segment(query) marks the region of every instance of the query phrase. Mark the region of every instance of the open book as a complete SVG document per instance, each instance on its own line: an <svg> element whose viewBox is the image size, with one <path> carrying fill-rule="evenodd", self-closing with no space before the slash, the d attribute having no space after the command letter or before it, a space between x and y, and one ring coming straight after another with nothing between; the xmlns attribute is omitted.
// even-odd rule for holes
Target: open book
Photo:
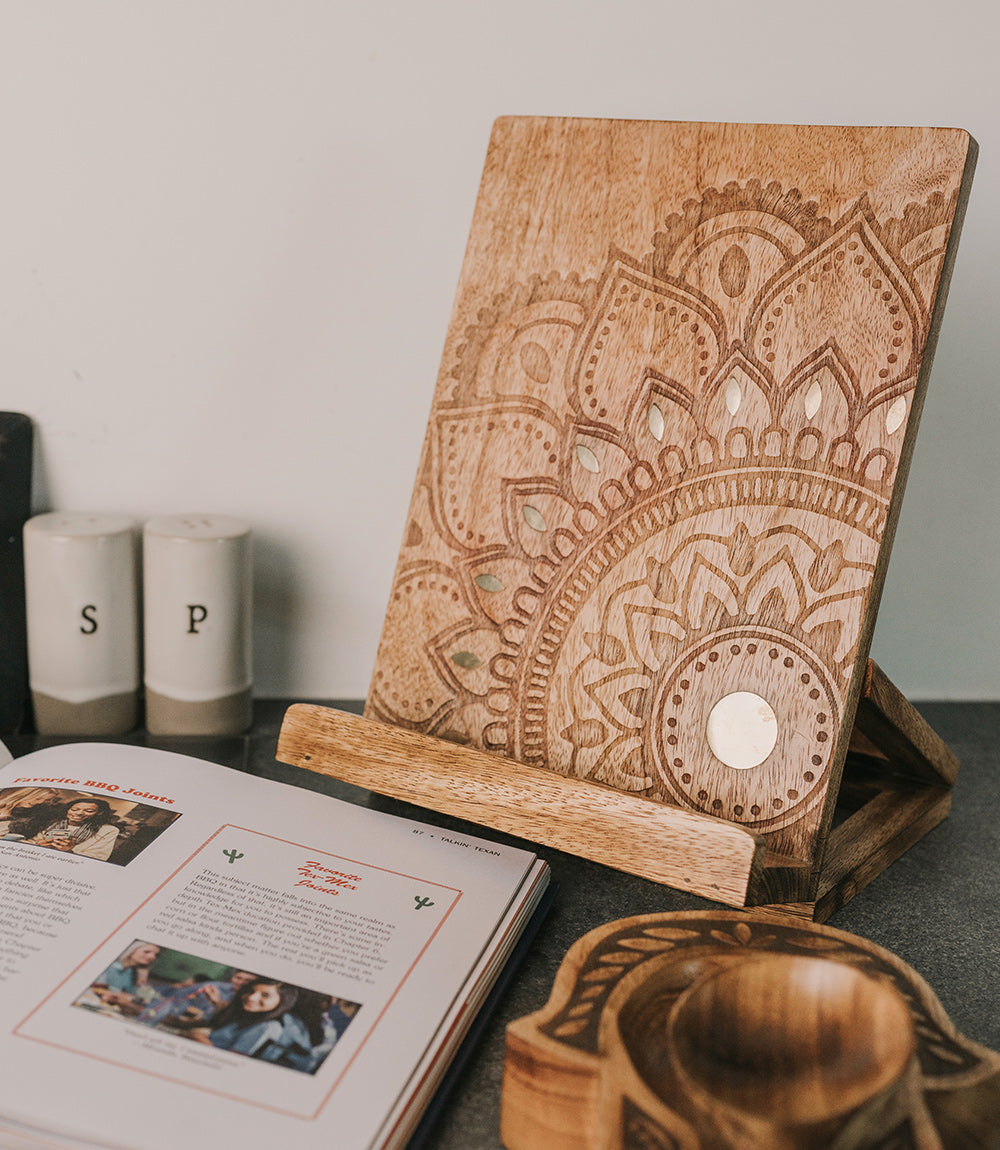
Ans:
<svg viewBox="0 0 1000 1150"><path fill-rule="evenodd" d="M456 1049L545 891L549 868L529 852L387 814L167 752L104 744L71 744L35 752L0 768L0 1140L5 1147L101 1147L174 1150L178 1147L389 1147L405 1145Z"/></svg>

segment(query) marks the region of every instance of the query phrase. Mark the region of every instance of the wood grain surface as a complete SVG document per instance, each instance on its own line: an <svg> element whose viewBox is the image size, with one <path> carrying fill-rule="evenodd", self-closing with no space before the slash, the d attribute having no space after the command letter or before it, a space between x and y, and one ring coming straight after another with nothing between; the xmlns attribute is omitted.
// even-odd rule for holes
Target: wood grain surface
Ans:
<svg viewBox="0 0 1000 1150"><path fill-rule="evenodd" d="M743 906L759 879L764 851L760 837L726 822L656 804L579 780L568 780L516 764L498 764L493 757L475 750L321 706L298 704L288 709L276 753L280 761L326 774L358 786L523 837L731 905Z"/></svg>
<svg viewBox="0 0 1000 1150"><path fill-rule="evenodd" d="M761 126L516 117L498 121L493 131L367 704L368 716L683 810L716 817L763 836L771 852L817 860L832 819L976 150L967 132L952 129ZM773 715L774 746L760 763L736 767L710 747L705 729L717 703L738 692L758 697Z"/></svg>
<svg viewBox="0 0 1000 1150"><path fill-rule="evenodd" d="M508 1150L631 1150L653 1147L675 1150L873 1150L986 1150L1000 1137L1000 1056L958 1035L928 984L896 955L856 936L812 924L779 923L765 916L720 911L643 915L611 922L585 935L566 953L545 1008L508 1025L501 1135Z"/></svg>

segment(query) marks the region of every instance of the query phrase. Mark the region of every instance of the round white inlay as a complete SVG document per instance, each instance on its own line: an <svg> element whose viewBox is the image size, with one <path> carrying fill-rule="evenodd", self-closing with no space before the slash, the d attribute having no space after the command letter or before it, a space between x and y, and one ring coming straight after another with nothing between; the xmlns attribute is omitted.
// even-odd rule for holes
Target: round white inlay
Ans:
<svg viewBox="0 0 1000 1150"><path fill-rule="evenodd" d="M774 711L765 699L752 692L741 691L729 694L718 701L712 709L707 720L706 737L713 754L723 763L735 769L744 770L756 767L768 757L774 748L777 738L777 721Z"/></svg>

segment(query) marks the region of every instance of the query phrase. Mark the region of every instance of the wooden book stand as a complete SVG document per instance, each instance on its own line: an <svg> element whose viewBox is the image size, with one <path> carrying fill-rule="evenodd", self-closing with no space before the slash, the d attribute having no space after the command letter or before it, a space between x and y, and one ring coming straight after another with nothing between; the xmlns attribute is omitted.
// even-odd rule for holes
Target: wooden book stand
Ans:
<svg viewBox="0 0 1000 1150"><path fill-rule="evenodd" d="M511 118L494 127L365 715L413 733L437 737L435 755L375 773L365 784L739 906L777 904L784 911L823 919L947 813L957 762L867 656L973 166L975 143L962 130L803 127ZM577 810L569 843L565 812Z"/></svg>

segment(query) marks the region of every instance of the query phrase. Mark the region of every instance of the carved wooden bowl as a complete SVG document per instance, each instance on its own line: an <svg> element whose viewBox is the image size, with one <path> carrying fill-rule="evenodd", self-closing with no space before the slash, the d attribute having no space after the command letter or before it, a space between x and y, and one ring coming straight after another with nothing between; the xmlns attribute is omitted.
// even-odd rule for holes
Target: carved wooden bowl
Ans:
<svg viewBox="0 0 1000 1150"><path fill-rule="evenodd" d="M618 920L586 935L566 954L547 1006L508 1027L502 1120L502 1140L512 1150L844 1150L985 1150L1000 1139L1000 1056L957 1035L928 984L895 956L865 940L827 927L730 912L689 912Z"/></svg>

